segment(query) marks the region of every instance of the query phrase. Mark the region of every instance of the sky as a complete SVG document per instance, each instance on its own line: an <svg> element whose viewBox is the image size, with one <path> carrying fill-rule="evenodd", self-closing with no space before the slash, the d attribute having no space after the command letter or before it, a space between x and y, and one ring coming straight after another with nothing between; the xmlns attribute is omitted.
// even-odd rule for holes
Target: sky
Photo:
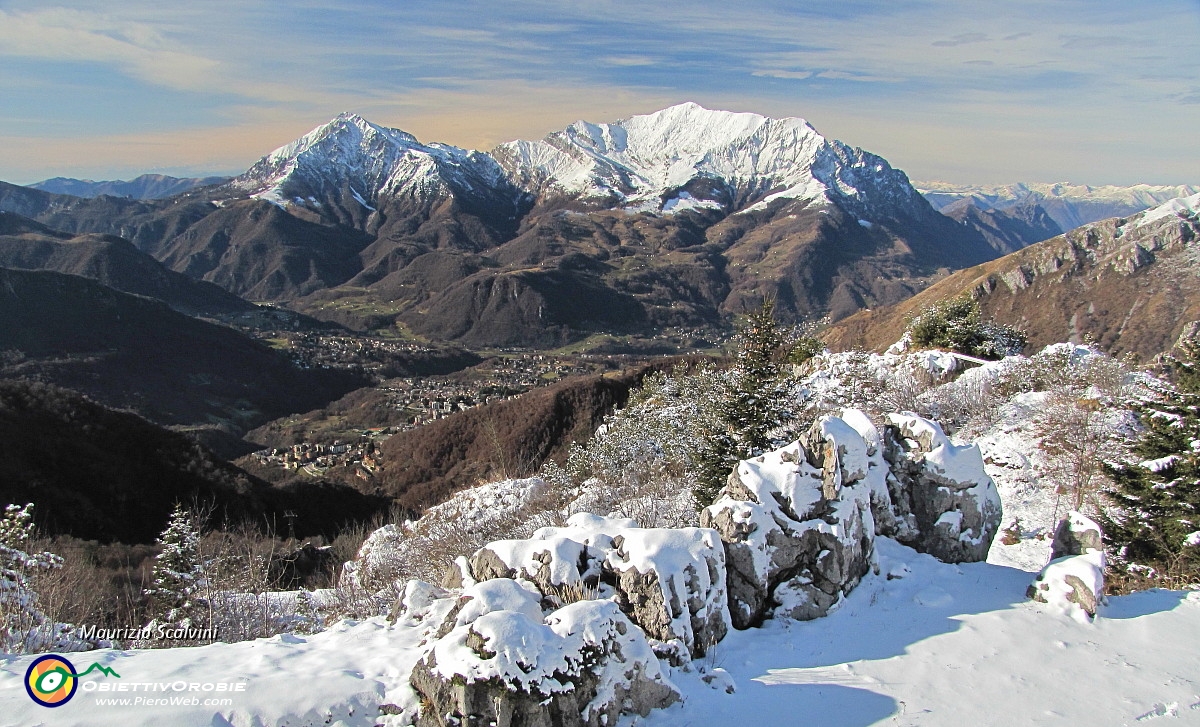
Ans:
<svg viewBox="0 0 1200 727"><path fill-rule="evenodd" d="M1008 0L785 1L781 0L532 1L322 0L200 0L188 3L153 0L0 0L0 180L23 184L55 176L113 180L150 172L183 176L233 173L344 111L355 111L377 124L405 129L420 139L485 150L514 138L539 138L580 118L601 123L691 100L710 108L805 118L823 134L881 155L916 179L972 184L1066 181L1081 184L1198 184L1200 171L1200 0Z"/></svg>

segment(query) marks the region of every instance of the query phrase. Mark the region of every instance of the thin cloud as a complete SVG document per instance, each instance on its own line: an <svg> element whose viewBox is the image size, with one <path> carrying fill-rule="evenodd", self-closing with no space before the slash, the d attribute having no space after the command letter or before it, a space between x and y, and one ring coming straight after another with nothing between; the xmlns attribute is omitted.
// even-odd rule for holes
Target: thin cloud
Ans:
<svg viewBox="0 0 1200 727"><path fill-rule="evenodd" d="M936 47L954 47L985 42L991 39L988 35L981 33L965 33L948 40L939 40L930 44Z"/></svg>
<svg viewBox="0 0 1200 727"><path fill-rule="evenodd" d="M220 64L216 61L199 55L178 50L156 29L144 24L122 24L102 15L60 8L30 12L7 12L0 9L0 55L55 61L95 62L112 65L140 80L169 87L190 90L208 87L210 77Z"/></svg>
<svg viewBox="0 0 1200 727"><path fill-rule="evenodd" d="M774 69L765 69L753 71L751 75L758 77L767 77L784 79L801 80L807 79L813 77L814 73L811 71L798 71Z"/></svg>

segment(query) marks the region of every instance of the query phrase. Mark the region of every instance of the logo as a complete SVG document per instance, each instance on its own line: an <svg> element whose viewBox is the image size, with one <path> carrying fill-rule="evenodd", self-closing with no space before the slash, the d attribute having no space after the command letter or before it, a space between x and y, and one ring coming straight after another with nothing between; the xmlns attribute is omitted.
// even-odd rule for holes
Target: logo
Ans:
<svg viewBox="0 0 1200 727"><path fill-rule="evenodd" d="M72 699L78 688L79 678L93 671L99 671L103 674L120 678L116 672L97 663L93 663L84 673L76 673L73 665L66 657L50 654L35 659L27 670L25 678L25 687L30 698L39 705L50 708L62 706Z"/></svg>

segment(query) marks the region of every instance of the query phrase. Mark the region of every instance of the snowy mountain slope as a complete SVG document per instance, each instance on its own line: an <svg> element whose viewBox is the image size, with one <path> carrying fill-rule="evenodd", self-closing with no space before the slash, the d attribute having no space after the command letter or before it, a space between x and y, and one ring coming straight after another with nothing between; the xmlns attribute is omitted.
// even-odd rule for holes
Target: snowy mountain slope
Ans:
<svg viewBox="0 0 1200 727"><path fill-rule="evenodd" d="M1006 209L1022 205L1035 204L1042 206L1064 231L1109 217L1127 216L1164 203L1174 198L1185 197L1200 193L1200 185L1159 186L1142 184L1127 186L1106 185L1102 186L1078 185L1066 183L1021 183L1006 185L958 185L942 182L931 181L914 183L920 191L938 210L966 198L983 210Z"/></svg>
<svg viewBox="0 0 1200 727"><path fill-rule="evenodd" d="M381 198L405 196L438 196L480 187L503 187L503 173L489 155L438 143L423 144L406 132L374 125L356 114L343 113L330 122L265 156L245 173L233 179L228 187L276 203L315 203L331 192L349 193L364 207L371 209Z"/></svg>
<svg viewBox="0 0 1200 727"><path fill-rule="evenodd" d="M708 110L694 103L686 103L605 125L580 121L539 141L512 141L492 151L514 178L536 189L549 188L560 194L614 202L629 209L674 212L684 209L713 208L735 211L751 200L751 209L763 208L775 199L827 201L833 198L857 200L860 204L881 194L895 203L918 204L906 177L878 156L826 139L802 118L773 119L755 114ZM697 182L712 183L706 188L683 189Z"/></svg>

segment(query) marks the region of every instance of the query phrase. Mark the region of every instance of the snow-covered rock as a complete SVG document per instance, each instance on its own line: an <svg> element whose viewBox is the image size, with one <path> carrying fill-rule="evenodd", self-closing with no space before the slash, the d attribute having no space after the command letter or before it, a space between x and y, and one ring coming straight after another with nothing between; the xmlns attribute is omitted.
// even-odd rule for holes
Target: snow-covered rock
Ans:
<svg viewBox="0 0 1200 727"><path fill-rule="evenodd" d="M875 532L871 493L878 494L883 472L878 460L872 461L877 452L845 419L827 416L818 420L801 441L738 464L719 499L701 513L701 524L718 530L726 545L731 618L735 627L743 629L757 624L770 614L806 620L824 615L869 571Z"/></svg>
<svg viewBox="0 0 1200 727"><path fill-rule="evenodd" d="M457 598L454 606L447 615L438 634L440 638L455 628L470 625L483 616L498 611L509 611L522 614L539 622L543 615L541 605L542 595L536 588L526 582L503 578L499 578L475 584L463 590Z"/></svg>
<svg viewBox="0 0 1200 727"><path fill-rule="evenodd" d="M646 632L659 651L678 663L703 655L708 647L724 638L730 624L725 583L725 553L718 532L697 528L639 528L634 520L581 513L571 517L565 527L540 528L530 539L494 541L479 550L468 560L471 578L481 582L499 578L520 578L536 585L548 603L611 593L625 613Z"/></svg>
<svg viewBox="0 0 1200 727"><path fill-rule="evenodd" d="M544 539L515 539L494 541L474 553L468 560L472 577L478 581L500 578L521 578L535 583L544 594L564 586L593 585L598 582L604 551L563 536L555 536Z"/></svg>
<svg viewBox="0 0 1200 727"><path fill-rule="evenodd" d="M1084 555L1092 551L1103 551L1103 535L1100 526L1089 518L1076 511L1071 511L1058 525L1055 531L1051 551L1051 560L1063 557Z"/></svg>
<svg viewBox="0 0 1200 727"><path fill-rule="evenodd" d="M897 538L919 551L928 553L946 562L973 562L985 560L1001 523L1002 513L1001 501L995 485L986 472L979 446L953 444L938 424L910 412L889 415L885 436L887 455L895 479L892 488L893 507L898 517L911 525L910 532L897 534Z"/></svg>
<svg viewBox="0 0 1200 727"><path fill-rule="evenodd" d="M678 664L702 655L725 637L731 625L726 586L725 552L719 534L714 530L702 528L663 529L628 529L614 537L604 563L605 580L613 579L618 601L624 611L645 630L648 636L662 644L655 649Z"/></svg>
<svg viewBox="0 0 1200 727"><path fill-rule="evenodd" d="M612 601L582 601L560 608L542 620L522 611L503 610L486 613L442 636L413 668L411 682L424 704L417 725L428 727L448 725L550 725L599 727L614 724L622 713L648 714L651 709L669 706L680 698L677 689L663 674L644 634Z"/></svg>
<svg viewBox="0 0 1200 727"><path fill-rule="evenodd" d="M1039 574L1028 590L1027 596L1037 602L1046 603L1079 620L1089 620L1095 618L1104 593L1104 570L1106 565L1101 529L1095 522L1079 513L1072 511L1060 523L1055 533L1051 561Z"/></svg>

